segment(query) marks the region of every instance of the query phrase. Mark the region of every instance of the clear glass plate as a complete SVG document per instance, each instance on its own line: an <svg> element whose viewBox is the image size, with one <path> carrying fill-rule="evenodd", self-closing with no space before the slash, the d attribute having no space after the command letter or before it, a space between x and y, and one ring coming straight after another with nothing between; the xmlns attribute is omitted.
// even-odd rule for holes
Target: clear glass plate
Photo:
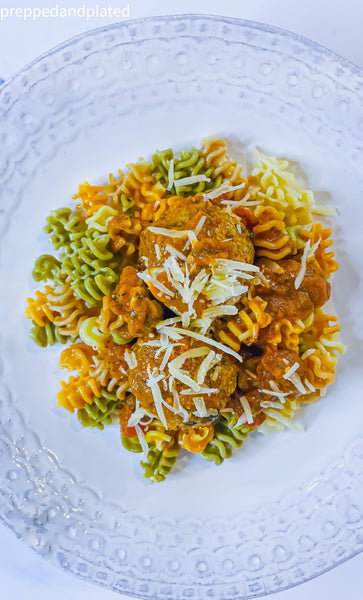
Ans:
<svg viewBox="0 0 363 600"><path fill-rule="evenodd" d="M2 239L0 277L2 292L0 430L0 519L51 562L83 578L136 597L173 599L244 598L267 594L303 582L353 556L363 548L363 516L362 359L363 321L362 234L362 72L336 55L300 37L264 25L216 17L180 16L127 22L100 29L70 40L25 68L0 88L0 222ZM48 210L68 204L79 183L86 179L96 183L141 155L148 157L154 149L191 147L210 134L227 137L233 155L238 158L251 144L299 163L300 176L321 198L326 197L340 210L334 226L335 247L340 266L334 282L334 300L348 351L340 363L335 383L321 402L309 407L300 415L306 433L289 432L253 439L219 468L196 457L187 459L165 483L152 485L143 479L137 458L121 448L117 426L104 432L83 430L75 418L56 406L55 395L59 384L58 349L38 350L28 338L29 325L23 314L27 296L34 290L30 274L35 258L49 247L41 231Z"/></svg>

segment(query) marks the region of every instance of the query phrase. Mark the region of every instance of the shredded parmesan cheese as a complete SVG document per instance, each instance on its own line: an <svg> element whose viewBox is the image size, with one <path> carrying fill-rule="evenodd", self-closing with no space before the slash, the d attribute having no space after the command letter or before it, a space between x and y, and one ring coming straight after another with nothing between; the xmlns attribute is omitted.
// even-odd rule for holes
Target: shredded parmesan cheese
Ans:
<svg viewBox="0 0 363 600"><path fill-rule="evenodd" d="M305 379L304 382L305 386L312 392L315 392L316 390L316 388L312 385L308 379Z"/></svg>
<svg viewBox="0 0 363 600"><path fill-rule="evenodd" d="M235 186L231 186L228 182L223 182L222 185L215 189L211 191L204 194L204 198L207 199L213 199L217 198L223 194L232 192L236 190L244 188L246 184L244 182L241 184Z"/></svg>
<svg viewBox="0 0 363 600"><path fill-rule="evenodd" d="M181 178L177 180L174 180L175 189L176 188L184 186L194 185L196 183L205 182L209 182L212 180L203 174L200 175L198 175Z"/></svg>
<svg viewBox="0 0 363 600"><path fill-rule="evenodd" d="M130 370L136 368L137 364L135 353L136 352L128 352L126 351L124 355L125 360Z"/></svg>
<svg viewBox="0 0 363 600"><path fill-rule="evenodd" d="M210 368L211 368L216 356L216 353L212 350L211 350L202 362L199 368L196 379L198 384L200 385L204 383L205 377Z"/></svg>
<svg viewBox="0 0 363 600"><path fill-rule="evenodd" d="M195 397L193 399L196 409L197 410L193 413L202 418L207 417L208 415L205 404L204 399L200 397Z"/></svg>
<svg viewBox="0 0 363 600"><path fill-rule="evenodd" d="M283 376L284 379L289 379L292 374L299 368L299 363L297 362L295 362L286 372Z"/></svg>
<svg viewBox="0 0 363 600"><path fill-rule="evenodd" d="M227 346L203 335L199 334L195 332L180 328L176 327L170 328L166 327L160 328L160 324L156 328L162 330L170 335L177 334L185 335L193 338L208 344L215 347L224 352L233 356L240 362L242 362L242 357L237 353Z"/></svg>
<svg viewBox="0 0 363 600"><path fill-rule="evenodd" d="M250 405L246 397L245 396L241 396L240 399L241 404L248 423L250 424L253 423L253 416L251 410Z"/></svg>
<svg viewBox="0 0 363 600"><path fill-rule="evenodd" d="M233 428L237 428L239 427L247 422L247 419L245 413L243 413L239 418L236 423L233 427Z"/></svg>
<svg viewBox="0 0 363 600"><path fill-rule="evenodd" d="M172 188L174 184L174 159L172 158L169 163L168 176L168 182L167 191L170 191Z"/></svg>
<svg viewBox="0 0 363 600"><path fill-rule="evenodd" d="M148 450L149 448L144 435L139 425L135 425L135 429L137 434L138 439L143 451L143 460L147 460Z"/></svg>
<svg viewBox="0 0 363 600"><path fill-rule="evenodd" d="M172 246L168 245L166 245L166 249L169 253L175 257L176 257L185 262L188 260L186 256L182 253L177 250ZM156 246L155 247L156 249Z"/></svg>
<svg viewBox="0 0 363 600"><path fill-rule="evenodd" d="M207 218L207 216L203 214L199 221L196 227L195 228L195 233L197 237L202 229Z"/></svg>
<svg viewBox="0 0 363 600"><path fill-rule="evenodd" d="M217 317L223 316L226 315L234 315L238 313L238 310L236 306L232 305L226 305L222 306L216 307L211 307L207 309L204 310L202 314L202 318L213 319Z"/></svg>
<svg viewBox="0 0 363 600"><path fill-rule="evenodd" d="M316 349L315 348L311 348L307 350L300 356L301 360L304 360L309 356L314 353Z"/></svg>
<svg viewBox="0 0 363 600"><path fill-rule="evenodd" d="M295 289L299 289L300 286L304 278L306 271L306 263L308 255L310 248L310 238L306 243L304 249L301 261L301 267L298 274L297 275L294 283L295 287Z"/></svg>
<svg viewBox="0 0 363 600"><path fill-rule="evenodd" d="M214 265L218 267L219 266L223 268L228 268L233 270L258 272L260 268L252 264L246 263L241 261L237 261L233 260L220 258L215 260Z"/></svg>

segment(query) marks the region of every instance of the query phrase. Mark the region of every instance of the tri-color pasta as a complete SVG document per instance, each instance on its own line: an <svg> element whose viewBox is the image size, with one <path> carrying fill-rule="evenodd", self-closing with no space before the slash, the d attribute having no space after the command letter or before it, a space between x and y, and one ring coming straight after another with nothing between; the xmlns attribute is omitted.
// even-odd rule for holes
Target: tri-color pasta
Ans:
<svg viewBox="0 0 363 600"><path fill-rule="evenodd" d="M31 337L40 346L67 344L60 356L60 367L71 372L67 381L62 381L57 404L76 414L82 426L102 429L114 423L120 424L122 445L131 452L143 454L141 462L146 478L161 482L171 470L180 452L191 452L220 465L256 431L266 433L295 427L294 416L300 405L318 401L334 378L339 354L344 353L337 317L323 311L330 294L329 276L338 268L331 246L331 230L315 220L315 216L335 214L329 207L316 207L313 192L301 188L287 161L255 152L255 163L249 174L228 155L226 141L211 138L204 141L201 149L156 151L149 162L142 160L111 176L104 185L80 184L74 206L51 211L45 229L57 255L45 254L37 258L33 271L34 280L44 284L27 303L26 316L32 320Z"/></svg>

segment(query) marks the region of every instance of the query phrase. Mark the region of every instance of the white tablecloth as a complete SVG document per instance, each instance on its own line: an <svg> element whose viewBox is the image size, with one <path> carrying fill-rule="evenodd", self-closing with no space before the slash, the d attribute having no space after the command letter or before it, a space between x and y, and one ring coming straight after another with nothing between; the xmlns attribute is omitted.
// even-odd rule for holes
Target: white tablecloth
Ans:
<svg viewBox="0 0 363 600"><path fill-rule="evenodd" d="M99 0L99 7L125 8L129 5L130 19L156 15L183 13L220 14L263 22L293 31L310 38L328 47L363 68L362 24L363 20L363 0L330 0L326 2L315 0L172 0L113 0L105 1ZM126 596L121 596L76 579L49 565L23 544L7 529L0 526L0 600L17 600L25 597L29 600L104 600L127 600ZM0 0L0 14L4 15L0 23L0 78L6 79L25 64L57 44L83 31L120 20L112 18L55 18L47 17L25 20L16 16L4 18L6 8L55 7L57 0ZM363 555L361 554L333 570L311 581L292 589L274 595L273 600L343 600L363 600ZM78 0L61 0L57 6L79 8L83 4ZM95 7L97 2L87 1L87 7Z"/></svg>

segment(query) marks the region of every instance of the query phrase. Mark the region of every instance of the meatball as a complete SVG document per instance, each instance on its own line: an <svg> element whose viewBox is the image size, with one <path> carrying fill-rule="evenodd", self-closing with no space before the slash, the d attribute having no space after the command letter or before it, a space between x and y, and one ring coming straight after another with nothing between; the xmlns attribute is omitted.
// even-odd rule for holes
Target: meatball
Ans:
<svg viewBox="0 0 363 600"><path fill-rule="evenodd" d="M280 392L295 395L301 393L294 383L294 379L297 377L302 380L306 377L306 372L303 363L297 354L288 350L282 349L278 349L272 346L266 346L263 355L259 357L254 357L247 360L241 365L238 377L238 386L241 392L245 394L255 389L262 390L271 390L271 382L274 382ZM287 379L284 376L295 363L298 365L295 372L295 377ZM263 399L271 399L272 396L261 392L260 394Z"/></svg>
<svg viewBox="0 0 363 600"><path fill-rule="evenodd" d="M129 371L129 379L130 387L141 407L151 415L159 418L167 429L173 429L185 423L198 422L215 416L225 407L230 395L235 391L238 368L235 359L205 343L183 335L177 342L165 341L159 334L137 342L133 347L133 367Z"/></svg>
<svg viewBox="0 0 363 600"><path fill-rule="evenodd" d="M305 276L299 288L295 289L295 280L301 268L301 263L293 259L284 259L280 261L276 261L277 271L272 269L269 265L262 261L260 265L261 271L269 283L269 287L259 286L256 287L256 293L263 299L267 301L267 312L272 315L273 319L279 320L282 318L287 318L291 320L304 319L316 308L324 305L330 297L330 285L320 270L314 268L308 264L306 270Z"/></svg>
<svg viewBox="0 0 363 600"><path fill-rule="evenodd" d="M171 203L170 208L165 216L143 231L140 236L139 257L140 265L146 267L146 271L141 275L155 297L180 316L187 312L190 316L201 316L204 309L212 305L218 292L223 300L223 294L230 303L236 303L241 295L242 280L240 275L239 286L226 281L222 282L219 291L218 284L213 288L210 278L219 258L251 264L254 258L254 250L250 234L240 219L223 209L199 198L176 198Z"/></svg>

